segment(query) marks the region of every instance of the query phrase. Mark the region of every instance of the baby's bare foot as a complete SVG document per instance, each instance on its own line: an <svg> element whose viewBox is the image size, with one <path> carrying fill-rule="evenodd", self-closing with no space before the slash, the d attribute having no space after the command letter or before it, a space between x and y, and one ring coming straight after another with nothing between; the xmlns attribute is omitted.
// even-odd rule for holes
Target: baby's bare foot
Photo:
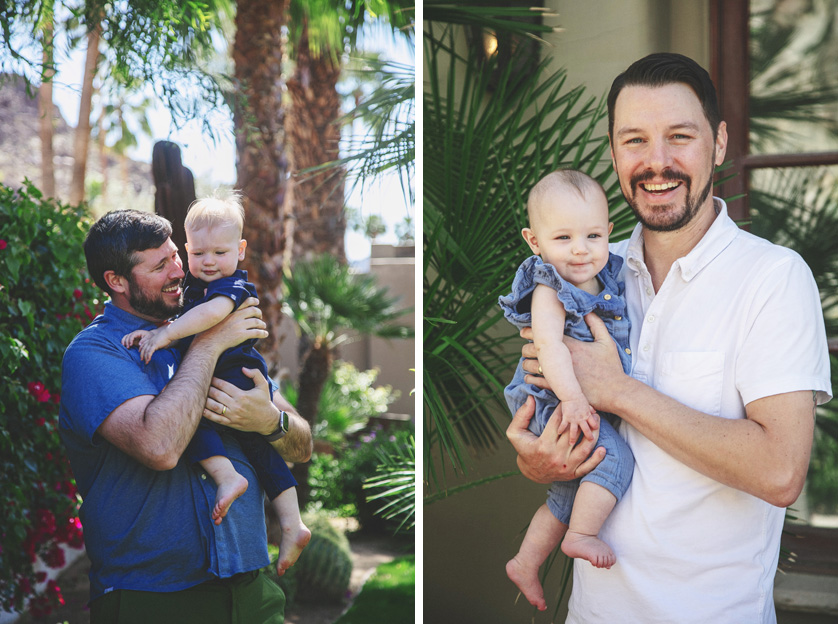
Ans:
<svg viewBox="0 0 838 624"><path fill-rule="evenodd" d="M311 536L311 531L300 520L299 524L289 527L282 526L282 536L279 547L279 554L277 562L277 572L278 576L283 576L286 571L296 562L305 546L309 543Z"/></svg>
<svg viewBox="0 0 838 624"><path fill-rule="evenodd" d="M616 562L616 557L608 545L595 536L586 535L569 530L568 531L561 545L561 550L568 556L572 558L580 558L588 560L594 567L610 569Z"/></svg>
<svg viewBox="0 0 838 624"><path fill-rule="evenodd" d="M519 589L530 603L541 611L546 610L546 603L544 599L543 589L538 578L538 566L526 565L526 562L522 561L519 554L507 563L506 568L507 575Z"/></svg>
<svg viewBox="0 0 838 624"><path fill-rule="evenodd" d="M233 502L247 490L249 484L246 478L234 471L229 478L217 484L216 501L212 514L212 519L216 525L220 525L223 519L227 514Z"/></svg>

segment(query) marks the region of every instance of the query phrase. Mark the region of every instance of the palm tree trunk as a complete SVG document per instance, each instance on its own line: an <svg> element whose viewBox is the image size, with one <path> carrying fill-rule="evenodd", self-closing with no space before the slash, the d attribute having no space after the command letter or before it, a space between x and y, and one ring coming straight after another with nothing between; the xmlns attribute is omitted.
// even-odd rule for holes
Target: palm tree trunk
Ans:
<svg viewBox="0 0 838 624"><path fill-rule="evenodd" d="M295 43L296 59L296 70L287 84L292 103L288 115L286 127L293 156L293 172L297 172L339 159L340 126L337 122L340 117L340 97L336 88L341 71L340 60L332 58L330 51L324 50L320 57L314 58L309 47L308 28L304 25L300 39ZM343 169L333 169L324 173L295 176L294 212L295 220L293 255L296 260L326 253L345 261L344 239L346 227Z"/></svg>
<svg viewBox="0 0 838 624"><path fill-rule="evenodd" d="M38 96L42 168L42 174L41 189L46 197L56 197L55 180L53 134L54 112L52 79L55 73L54 66L53 33L53 24L51 21L44 26L43 43L43 74Z"/></svg>
<svg viewBox="0 0 838 624"><path fill-rule="evenodd" d="M70 194L70 203L74 205L81 203L85 196L85 180L88 151L91 130L90 119L92 104L93 82L97 67L99 55L98 47L100 38L101 28L98 22L88 33L88 47L86 57L78 122L74 138L73 154L74 158L73 171Z"/></svg>
<svg viewBox="0 0 838 624"><path fill-rule="evenodd" d="M323 343L315 343L308 351L304 358L299 378L299 391L297 405L297 411L309 424L313 431L317 416L320 397L332 366L333 354L329 346ZM292 472L298 483L297 492L301 508L308 502L310 490L308 483L309 462L294 465Z"/></svg>
<svg viewBox="0 0 838 624"><path fill-rule="evenodd" d="M286 16L287 0L240 0L237 5L236 30L233 52L236 79L241 96L234 104L234 121L238 161L237 168L238 188L242 191L245 214L244 238L248 239L248 254L243 267L248 270L249 279L258 287L261 308L271 336L259 342L259 350L267 361L271 374L279 369L277 330L282 318L280 302L288 212L287 162L285 152L284 115L281 99L281 64L283 53L281 30Z"/></svg>
<svg viewBox="0 0 838 624"><path fill-rule="evenodd" d="M106 203L109 183L109 176L108 157L106 141L105 118L104 108L100 113L97 120L97 143L99 154L100 169L102 174L101 196Z"/></svg>

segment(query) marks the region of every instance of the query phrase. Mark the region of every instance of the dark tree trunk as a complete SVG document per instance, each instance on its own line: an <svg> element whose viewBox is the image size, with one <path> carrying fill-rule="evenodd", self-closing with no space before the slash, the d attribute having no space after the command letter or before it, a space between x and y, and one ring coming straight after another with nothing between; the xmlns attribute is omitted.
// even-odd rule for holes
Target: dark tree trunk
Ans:
<svg viewBox="0 0 838 624"><path fill-rule="evenodd" d="M297 411L309 424L313 430L317 418L319 401L332 365L333 354L329 347L321 344L314 344L304 357L299 379L299 396L297 406ZM298 482L298 497L302 509L308 501L310 490L308 483L309 463L296 464L292 472Z"/></svg>
<svg viewBox="0 0 838 624"><path fill-rule="evenodd" d="M159 141L153 146L152 163L152 173L155 186L155 212L169 220L172 224L173 230L171 238L178 248L178 253L183 263L184 271L188 271L188 260L185 247L186 239L184 227L185 217L189 207L196 197L193 173L182 164L181 151L177 144L167 141Z"/></svg>
<svg viewBox="0 0 838 624"><path fill-rule="evenodd" d="M342 169L333 169L317 174L297 172L339 159L340 127L338 121L341 116L340 99L336 86L341 73L340 60L332 58L330 51L324 49L319 57L312 56L308 41L308 28L304 26L300 40L295 43L295 72L287 84L292 103L290 108L286 127L293 154L293 170L295 174L293 255L295 260L309 259L314 255L327 253L345 261L344 239L346 228L344 186L344 173Z"/></svg>
<svg viewBox="0 0 838 624"><path fill-rule="evenodd" d="M278 329L281 319L281 286L285 257L287 220L290 216L282 96L282 27L286 18L287 0L240 0L237 5L236 34L233 50L236 79L240 96L234 103L234 120L238 161L237 166L238 188L242 191L245 214L244 238L248 241L247 254L242 268L248 270L249 279L257 286L263 318L271 335L258 344L272 375L279 370Z"/></svg>

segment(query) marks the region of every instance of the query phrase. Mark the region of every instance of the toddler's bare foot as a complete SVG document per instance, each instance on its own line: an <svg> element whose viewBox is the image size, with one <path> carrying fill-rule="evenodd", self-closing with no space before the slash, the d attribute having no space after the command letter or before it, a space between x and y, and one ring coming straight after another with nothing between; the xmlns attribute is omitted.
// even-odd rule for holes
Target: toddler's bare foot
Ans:
<svg viewBox="0 0 838 624"><path fill-rule="evenodd" d="M616 557L608 545L597 537L583 534L569 530L568 531L561 545L561 549L568 557L575 558L581 558L587 560L595 567L610 569L616 562Z"/></svg>
<svg viewBox="0 0 838 624"><path fill-rule="evenodd" d="M506 566L506 571L508 576L523 594L530 604L542 611L546 610L546 603L544 599L543 589L538 578L538 568L521 561L519 554L508 562Z"/></svg>
<svg viewBox="0 0 838 624"><path fill-rule="evenodd" d="M311 536L311 531L300 520L299 524L289 527L282 526L282 537L279 547L279 554L277 562L277 572L278 576L283 576L286 571L296 562L305 546L309 543Z"/></svg>
<svg viewBox="0 0 838 624"><path fill-rule="evenodd" d="M216 501L212 514L212 519L216 525L220 525L223 519L227 514L233 502L247 490L249 484L246 478L234 471L229 477L217 484Z"/></svg>

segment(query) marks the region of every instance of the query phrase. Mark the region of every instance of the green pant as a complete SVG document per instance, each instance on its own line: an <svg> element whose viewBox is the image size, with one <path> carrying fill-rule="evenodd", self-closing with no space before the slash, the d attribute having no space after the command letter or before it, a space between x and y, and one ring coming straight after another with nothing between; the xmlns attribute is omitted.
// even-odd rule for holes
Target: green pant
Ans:
<svg viewBox="0 0 838 624"><path fill-rule="evenodd" d="M175 592L156 592L125 590L115 590L93 601L90 606L91 624L284 624L285 597L279 586L264 574L255 571L237 575L227 579L213 580L191 588Z"/></svg>

